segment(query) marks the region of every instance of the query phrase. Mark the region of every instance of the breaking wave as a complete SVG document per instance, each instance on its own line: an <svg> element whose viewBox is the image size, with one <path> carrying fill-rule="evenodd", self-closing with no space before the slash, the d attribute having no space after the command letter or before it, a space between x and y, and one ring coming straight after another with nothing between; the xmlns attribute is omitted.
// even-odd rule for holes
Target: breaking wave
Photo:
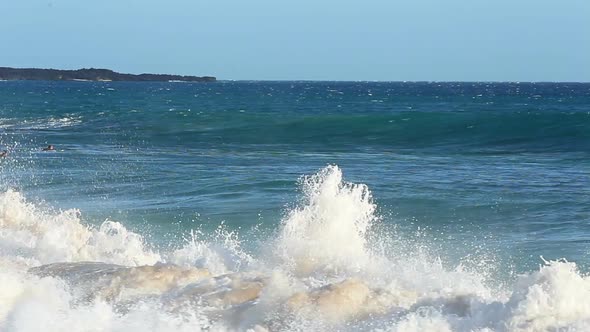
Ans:
<svg viewBox="0 0 590 332"><path fill-rule="evenodd" d="M394 250L404 244L379 228L380 220L368 186L361 184L346 183L339 167L329 166L314 175L301 178L302 200L296 207L286 212L278 230L256 250L248 251L237 233L221 227L213 241L194 231L189 240L168 250L156 250L142 236L127 229L119 222L108 220L98 226L86 225L79 210L57 211L28 202L22 193L11 190L0 193L0 331L226 331L303 331L326 330L427 331L509 331L589 330L590 323L590 277L579 272L575 263L563 261L543 262L539 270L520 276L510 285L498 290L491 286L483 274L465 269L462 265L448 267L438 259L418 252L409 255Z"/></svg>

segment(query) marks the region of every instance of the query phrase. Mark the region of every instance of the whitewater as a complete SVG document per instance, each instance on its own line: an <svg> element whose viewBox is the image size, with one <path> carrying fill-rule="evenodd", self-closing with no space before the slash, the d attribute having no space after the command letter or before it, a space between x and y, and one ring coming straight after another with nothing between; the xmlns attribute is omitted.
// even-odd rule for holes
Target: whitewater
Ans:
<svg viewBox="0 0 590 332"><path fill-rule="evenodd" d="M383 226L370 190L366 185L345 182L341 168L329 166L314 174L300 178L300 199L292 209L286 211L277 231L260 242L255 251L245 249L238 233L220 226L212 238L193 231L179 247L155 251L142 235L129 231L119 222L107 219L98 227L84 223L84 212L76 209L65 210L33 204L20 192L8 189L0 195L0 331L321 331L329 330L350 331L590 331L590 277L579 272L574 261L541 261L537 271L518 276L514 282L500 287L490 284L487 275L461 265L445 266L436 255L418 250L404 251L405 240Z"/></svg>

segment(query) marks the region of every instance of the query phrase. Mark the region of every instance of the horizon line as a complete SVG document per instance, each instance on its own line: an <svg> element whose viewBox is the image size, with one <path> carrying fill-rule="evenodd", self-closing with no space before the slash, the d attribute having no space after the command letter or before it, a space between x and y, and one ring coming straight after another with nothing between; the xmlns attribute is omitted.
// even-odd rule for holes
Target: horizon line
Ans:
<svg viewBox="0 0 590 332"><path fill-rule="evenodd" d="M463 81L459 80L343 80L315 79L223 79L217 78L216 83L223 82L297 82L311 82L309 83L318 82L331 82L354 83L514 83L519 84L523 83L528 84L558 83L563 84L590 84L590 81L546 81L542 80L538 81L532 81L488 80L483 80L479 81L473 80L467 80Z"/></svg>

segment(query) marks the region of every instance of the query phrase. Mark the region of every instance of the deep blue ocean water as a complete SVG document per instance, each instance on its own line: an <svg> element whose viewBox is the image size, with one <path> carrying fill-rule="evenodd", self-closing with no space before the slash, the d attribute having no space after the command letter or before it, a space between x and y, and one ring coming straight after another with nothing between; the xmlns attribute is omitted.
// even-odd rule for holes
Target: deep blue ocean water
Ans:
<svg viewBox="0 0 590 332"><path fill-rule="evenodd" d="M264 239L272 238L292 209L302 202L302 177L312 175L329 165L338 165L346 182L367 184L377 207L374 232L392 234L388 241L400 241L411 250L424 249L450 268L459 264L482 266L498 284L511 281L518 274L536 271L544 261L564 258L577 263L584 272L590 268L590 84L572 83L310 82L125 83L120 82L0 82L0 150L8 149L8 157L0 160L0 192L17 191L31 204L53 210L79 209L83 225L99 225L108 218L145 237L146 246L154 249L172 247L183 241L192 229L214 234L220 225L239 234L245 251L265 252ZM59 151L42 153L41 148L52 143Z"/></svg>

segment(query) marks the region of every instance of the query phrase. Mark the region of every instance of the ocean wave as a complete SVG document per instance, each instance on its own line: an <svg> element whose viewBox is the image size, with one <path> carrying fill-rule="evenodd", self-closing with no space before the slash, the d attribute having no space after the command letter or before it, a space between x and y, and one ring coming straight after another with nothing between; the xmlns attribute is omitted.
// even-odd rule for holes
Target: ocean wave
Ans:
<svg viewBox="0 0 590 332"><path fill-rule="evenodd" d="M509 151L513 152L540 151L587 151L589 147L590 115L586 112L522 110L488 111L482 109L471 112L443 111L438 112L416 111L369 112L362 114L291 114L237 113L228 118L227 114L200 116L194 114L178 123L169 119L138 128L135 133L156 144L163 141L167 145L177 143L187 147L201 142L232 144L297 145L312 148L316 146L322 149L350 150L361 146L365 148L418 149L437 149L467 151Z"/></svg>
<svg viewBox="0 0 590 332"><path fill-rule="evenodd" d="M579 273L575 263L563 261L544 262L538 270L519 277L511 284L501 289L493 288L482 273L467 270L462 266L445 266L440 259L418 252L408 255L396 250L395 239L379 231L380 220L368 186L361 184L346 183L339 167L330 166L313 175L301 179L302 197L298 205L286 213L277 232L254 252L244 250L243 240L233 231L220 227L214 240L201 238L198 232L193 233L189 240L169 250L153 250L146 238L125 228L121 223L108 220L96 227L85 224L82 213L77 210L58 211L28 202L22 193L12 190L0 193L0 330L5 331L146 331L220 331L224 330L257 331L372 330L381 331L509 331L586 330L590 329L590 277Z"/></svg>
<svg viewBox="0 0 590 332"><path fill-rule="evenodd" d="M32 130L52 130L73 127L82 124L83 116L75 116L70 116L57 117L35 118L0 118L0 128L8 130L17 130L21 131Z"/></svg>

